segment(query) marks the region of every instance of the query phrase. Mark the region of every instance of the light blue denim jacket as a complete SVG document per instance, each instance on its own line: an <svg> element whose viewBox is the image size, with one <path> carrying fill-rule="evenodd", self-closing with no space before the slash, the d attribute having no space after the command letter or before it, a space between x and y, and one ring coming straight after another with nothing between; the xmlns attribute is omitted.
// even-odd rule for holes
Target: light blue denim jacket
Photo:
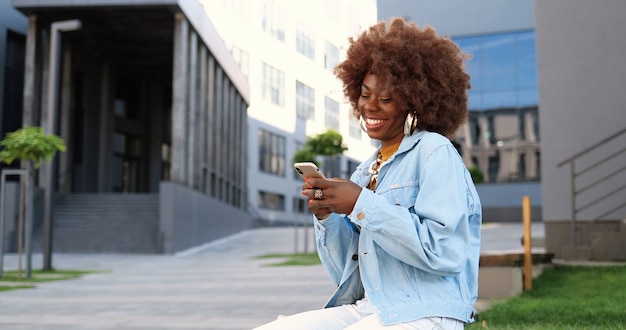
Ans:
<svg viewBox="0 0 626 330"><path fill-rule="evenodd" d="M473 306L477 298L482 213L480 201L469 173L451 142L440 134L418 130L412 136L404 137L398 150L380 169L376 192L363 188L350 215L335 214L320 223L314 216L317 247L320 258L330 277L339 286L325 307L354 303L366 293L369 301L379 312L380 317L385 326L431 316L450 317L466 322L473 322L475 313ZM370 178L368 168L376 155L359 165L351 177L354 182L365 188Z"/></svg>

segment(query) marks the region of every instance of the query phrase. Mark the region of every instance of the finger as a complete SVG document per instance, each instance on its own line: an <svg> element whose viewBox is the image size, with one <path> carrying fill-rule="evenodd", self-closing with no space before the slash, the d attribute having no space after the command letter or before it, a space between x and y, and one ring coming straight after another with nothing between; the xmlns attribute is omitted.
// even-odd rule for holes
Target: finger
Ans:
<svg viewBox="0 0 626 330"><path fill-rule="evenodd" d="M328 186L328 181L323 179L317 178L310 178L307 180L307 184L311 185L311 187L323 188L322 189L329 187Z"/></svg>

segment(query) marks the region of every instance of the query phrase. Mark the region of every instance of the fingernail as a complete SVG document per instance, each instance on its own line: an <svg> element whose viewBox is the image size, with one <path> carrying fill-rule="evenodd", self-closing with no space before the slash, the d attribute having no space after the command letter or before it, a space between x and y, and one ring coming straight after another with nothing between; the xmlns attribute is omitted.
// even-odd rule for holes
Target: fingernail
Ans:
<svg viewBox="0 0 626 330"><path fill-rule="evenodd" d="M313 202L312 200L308 200L309 207L310 206L311 206Z"/></svg>
<svg viewBox="0 0 626 330"><path fill-rule="evenodd" d="M305 190L301 191L301 193L304 197L306 195L305 191L303 191Z"/></svg>

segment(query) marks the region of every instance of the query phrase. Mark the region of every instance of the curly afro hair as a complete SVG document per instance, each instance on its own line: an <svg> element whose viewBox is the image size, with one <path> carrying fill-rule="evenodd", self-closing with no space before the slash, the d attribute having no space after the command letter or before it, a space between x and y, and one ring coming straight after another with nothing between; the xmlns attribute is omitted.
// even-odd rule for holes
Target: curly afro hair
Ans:
<svg viewBox="0 0 626 330"><path fill-rule="evenodd" d="M357 106L361 91L361 87L365 74L369 72L377 76L377 82L393 92L394 97L408 111L416 111L419 129L437 132L450 138L466 120L468 115L467 102L467 91L470 87L470 77L465 71L465 60L469 59L469 55L464 54L456 44L448 38L439 36L433 28L428 26L421 28L414 23L395 17L388 24L382 21L372 26L355 38L348 38L349 46L346 59L335 67L334 74L342 81L344 94L352 106L354 116L361 118Z"/></svg>

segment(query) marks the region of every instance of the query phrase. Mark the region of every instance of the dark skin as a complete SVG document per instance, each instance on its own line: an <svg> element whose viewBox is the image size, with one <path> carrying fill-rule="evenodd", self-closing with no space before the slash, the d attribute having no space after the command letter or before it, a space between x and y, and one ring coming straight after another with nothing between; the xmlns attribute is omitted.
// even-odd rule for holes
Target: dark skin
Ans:
<svg viewBox="0 0 626 330"><path fill-rule="evenodd" d="M401 103L393 97L393 92L377 85L376 75L367 72L362 83L360 96L357 105L360 115L365 121L369 137L380 140L382 148L401 141L404 134L404 123L407 113ZM326 180L317 178L307 178L302 188L302 194L308 198L308 206L318 219L323 219L331 213L347 214L351 213L361 192L362 188L349 180L336 178L330 178ZM315 189L321 189L323 193L323 199L314 199Z"/></svg>

